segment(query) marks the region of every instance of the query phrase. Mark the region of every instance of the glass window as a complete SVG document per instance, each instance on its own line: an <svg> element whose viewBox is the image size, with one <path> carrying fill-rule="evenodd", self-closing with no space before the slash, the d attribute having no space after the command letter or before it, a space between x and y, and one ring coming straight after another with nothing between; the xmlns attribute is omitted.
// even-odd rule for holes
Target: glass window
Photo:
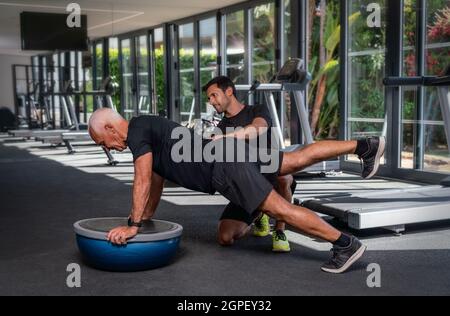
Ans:
<svg viewBox="0 0 450 316"><path fill-rule="evenodd" d="M297 56L292 56L292 41L295 40L291 37L293 36L292 29L292 15L291 0L284 0L283 3L284 4L283 11L284 16L283 35L284 39L283 41L284 45L283 50L283 60L285 61L292 57L299 57Z"/></svg>
<svg viewBox="0 0 450 316"><path fill-rule="evenodd" d="M151 103L149 91L150 91L149 66L148 37L149 36L143 35L137 38L136 48L137 54L137 69L138 73L137 75L139 87L138 110L140 114L147 114L147 115L151 113L151 109L150 105Z"/></svg>
<svg viewBox="0 0 450 316"><path fill-rule="evenodd" d="M423 169L427 171L450 173L450 154L449 150L450 122L446 122L449 130L446 130L442 113L450 110L443 107L450 106L441 101L445 98L449 99L449 87L430 87L425 89L425 94L423 107L424 127L423 147L424 151L423 164ZM440 76L444 75L446 68L450 66L450 0L434 0L432 1L426 1L427 19L427 23L426 27L427 31L425 55L426 60L425 71L425 76Z"/></svg>
<svg viewBox="0 0 450 316"><path fill-rule="evenodd" d="M84 81L84 85L85 91L89 92L93 91L93 70L92 66L83 69ZM86 120L88 121L94 110L94 99L92 95L86 95L84 100L87 113L86 114ZM92 58L91 57L93 56L90 55L86 57Z"/></svg>
<svg viewBox="0 0 450 316"><path fill-rule="evenodd" d="M448 92L448 87L426 87L422 89L423 98L419 98L419 87L405 87L401 89L403 94L402 111L402 138L400 168L450 173L449 132L446 128L442 113L445 109L442 100ZM423 75L430 76L442 76L448 64L450 52L450 33L445 30L450 28L450 0L434 0L426 2L427 18L425 52L425 66ZM418 62L416 50L417 9L418 1L414 0L406 0L404 6L405 25L404 30L404 65L403 74L407 76L416 76L421 74L417 69Z"/></svg>
<svg viewBox="0 0 450 316"><path fill-rule="evenodd" d="M52 87L53 91L57 93L60 92L59 71L58 72L59 65L58 54L53 54L52 58L54 67L53 68L53 80ZM60 98L55 96L47 99L52 103L52 106L54 110L54 121L56 125L56 127L60 127L60 122L61 118L60 113Z"/></svg>
<svg viewBox="0 0 450 316"><path fill-rule="evenodd" d="M293 39L292 28L292 15L291 0L284 0L283 3L283 12L284 16L283 35L283 62L285 62L290 58L299 56L292 56L292 43ZM285 142L285 146L290 146L292 143L291 127L292 119L293 105L291 101L290 93L283 93L284 101L282 104L282 111L283 115L281 123L283 131L283 135Z"/></svg>
<svg viewBox="0 0 450 316"><path fill-rule="evenodd" d="M316 1L316 6L311 6L308 17L311 27L309 34L308 47L309 64L308 69L311 73L313 79L309 86L308 107L311 112L311 128L314 138L318 140L323 139L337 139L339 135L340 117L340 103L338 98L340 69L339 65L340 63L339 49L340 45L340 0L329 0L327 1Z"/></svg>
<svg viewBox="0 0 450 316"><path fill-rule="evenodd" d="M275 5L273 2L252 8L252 24L253 32L252 49L253 53L252 60L252 81L257 80L263 83L269 82L275 72L275 49L276 45L275 40Z"/></svg>
<svg viewBox="0 0 450 316"><path fill-rule="evenodd" d="M194 61L195 50L194 49L194 24L192 23L179 26L179 51L180 73L180 119L183 124L193 119L195 115L195 98Z"/></svg>
<svg viewBox="0 0 450 316"><path fill-rule="evenodd" d="M119 59L118 38L110 38L108 46L109 46L109 53L108 51L109 57L109 75L114 82L119 82L120 78ZM119 112L121 111L120 102L120 89L116 89L115 93L111 96L114 104Z"/></svg>
<svg viewBox="0 0 450 316"><path fill-rule="evenodd" d="M347 139L354 139L367 136L381 135L385 129L385 98L383 80L385 76L385 62L386 14L386 0L375 1L371 0L351 0L349 7L349 29L348 40L349 50L347 55L348 71L348 111L346 120L347 124ZM352 159L356 157L348 156Z"/></svg>
<svg viewBox="0 0 450 316"><path fill-rule="evenodd" d="M103 67L103 56L104 58L103 49L103 43L97 43L95 46L95 60L96 72L95 89L98 90L100 89L103 81L104 70Z"/></svg>
<svg viewBox="0 0 450 316"><path fill-rule="evenodd" d="M226 67L227 71L226 75L236 84L246 84L245 75L245 32L244 11L238 11L233 13L232 13L225 16L226 22Z"/></svg>
<svg viewBox="0 0 450 316"><path fill-rule="evenodd" d="M199 41L200 47L200 87L202 87L208 83L212 79L218 75L217 60L217 34L216 17L200 21L200 37ZM213 109L209 104L207 100L205 93L201 93L201 110L202 114L212 113Z"/></svg>
<svg viewBox="0 0 450 316"><path fill-rule="evenodd" d="M134 105L133 98L134 100L133 85L133 62L132 58L131 45L131 39L125 39L121 41L122 67L122 85L123 105L122 103L124 116L128 121L133 117L134 111Z"/></svg>
<svg viewBox="0 0 450 316"><path fill-rule="evenodd" d="M163 28L159 28L154 30L154 54L155 74L154 78L155 82L154 104L156 104L157 109L158 113L161 111L166 110L166 98L165 91L166 87L165 78L165 51L164 36L164 32Z"/></svg>
<svg viewBox="0 0 450 316"><path fill-rule="evenodd" d="M401 131L402 135L401 140L401 155L400 168L414 169L415 135L415 131L417 127L416 121L417 109L417 87L403 87L401 91L403 92L402 113L402 118ZM404 56L403 73L404 76L417 76L417 53L416 49L417 39L416 33L417 27L417 12L416 8L417 2L416 0L406 0L404 6L404 22L403 45L403 58Z"/></svg>

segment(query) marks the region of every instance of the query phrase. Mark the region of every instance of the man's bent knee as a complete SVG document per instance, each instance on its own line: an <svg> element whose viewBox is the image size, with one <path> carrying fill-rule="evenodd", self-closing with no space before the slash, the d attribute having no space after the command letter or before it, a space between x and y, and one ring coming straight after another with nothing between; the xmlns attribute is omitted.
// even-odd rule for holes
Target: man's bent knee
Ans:
<svg viewBox="0 0 450 316"><path fill-rule="evenodd" d="M235 240L233 236L234 235L223 233L225 234L219 234L218 239L218 243L222 246L226 247L227 246L231 246L233 245Z"/></svg>
<svg viewBox="0 0 450 316"><path fill-rule="evenodd" d="M246 223L233 220L222 220L219 224L218 241L220 245L225 246L230 246L234 244L235 240L239 239L245 236L248 231L250 227Z"/></svg>

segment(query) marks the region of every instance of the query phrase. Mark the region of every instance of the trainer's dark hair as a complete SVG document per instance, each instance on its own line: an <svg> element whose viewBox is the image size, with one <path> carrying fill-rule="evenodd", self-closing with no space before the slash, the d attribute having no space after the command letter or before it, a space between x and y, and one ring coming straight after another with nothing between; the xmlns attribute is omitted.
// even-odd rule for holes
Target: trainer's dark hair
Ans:
<svg viewBox="0 0 450 316"><path fill-rule="evenodd" d="M207 92L207 91L211 86L216 85L225 93L228 88L232 88L233 92L233 94L236 98L237 94L237 93L235 85L231 79L225 76L220 76L213 79L206 84L202 89L203 92Z"/></svg>

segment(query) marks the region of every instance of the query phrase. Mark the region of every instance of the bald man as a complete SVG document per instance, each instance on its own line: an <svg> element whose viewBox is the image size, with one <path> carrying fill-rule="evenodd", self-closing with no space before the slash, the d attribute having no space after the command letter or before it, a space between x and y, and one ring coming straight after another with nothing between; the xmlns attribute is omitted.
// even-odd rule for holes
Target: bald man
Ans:
<svg viewBox="0 0 450 316"><path fill-rule="evenodd" d="M128 226L115 228L108 233L108 240L117 245L126 244L127 240L136 236L142 221L152 218L160 201L165 179L191 190L212 194L219 192L226 198L256 217L256 213L265 213L278 220L285 222L308 235L333 243L333 254L331 259L321 267L323 271L331 273L343 273L362 256L367 248L355 237L344 234L332 227L311 210L291 204L276 192L268 179L274 176L293 174L315 163L343 155L356 154L360 156L366 169L373 175L376 171L381 157L384 153L385 142L383 138L372 138L359 141L326 141L317 143L291 153L276 153L279 160L274 174L262 174L262 162L231 162L209 161L191 162L187 161L175 162L171 154L179 139L172 139L172 132L177 128L192 136L193 132L176 123L160 117L145 116L133 118L129 123L118 114L110 109L100 109L94 113L89 122L89 131L92 138L97 144L109 149L121 151L129 147L133 154L135 174L134 179L132 209ZM211 140L202 140L202 149L210 144Z"/></svg>

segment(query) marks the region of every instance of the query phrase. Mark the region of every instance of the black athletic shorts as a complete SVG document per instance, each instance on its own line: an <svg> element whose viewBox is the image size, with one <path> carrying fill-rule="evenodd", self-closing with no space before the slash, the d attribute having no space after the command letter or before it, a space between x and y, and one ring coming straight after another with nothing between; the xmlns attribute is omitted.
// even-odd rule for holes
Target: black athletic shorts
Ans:
<svg viewBox="0 0 450 316"><path fill-rule="evenodd" d="M241 207L240 206L230 202L225 208L221 216L220 221L225 220L233 220L246 223L249 226L257 219L261 212L258 210L255 211L251 214Z"/></svg>
<svg viewBox="0 0 450 316"><path fill-rule="evenodd" d="M250 218L244 221L252 223L252 215L264 201L273 189L276 184L283 158L283 153L279 151L279 164L276 172L268 174L261 174L261 163L241 162L232 163L228 162L216 162L213 171L212 183L213 187L233 204L246 212ZM238 220L243 220L239 218Z"/></svg>
<svg viewBox="0 0 450 316"><path fill-rule="evenodd" d="M259 216L261 212L257 210L250 214L245 209L240 206L230 202L225 208L221 216L220 221L225 220L233 220L243 222L250 226ZM297 184L295 180L291 186L291 191L293 195L296 190ZM275 186L275 183L271 183Z"/></svg>

